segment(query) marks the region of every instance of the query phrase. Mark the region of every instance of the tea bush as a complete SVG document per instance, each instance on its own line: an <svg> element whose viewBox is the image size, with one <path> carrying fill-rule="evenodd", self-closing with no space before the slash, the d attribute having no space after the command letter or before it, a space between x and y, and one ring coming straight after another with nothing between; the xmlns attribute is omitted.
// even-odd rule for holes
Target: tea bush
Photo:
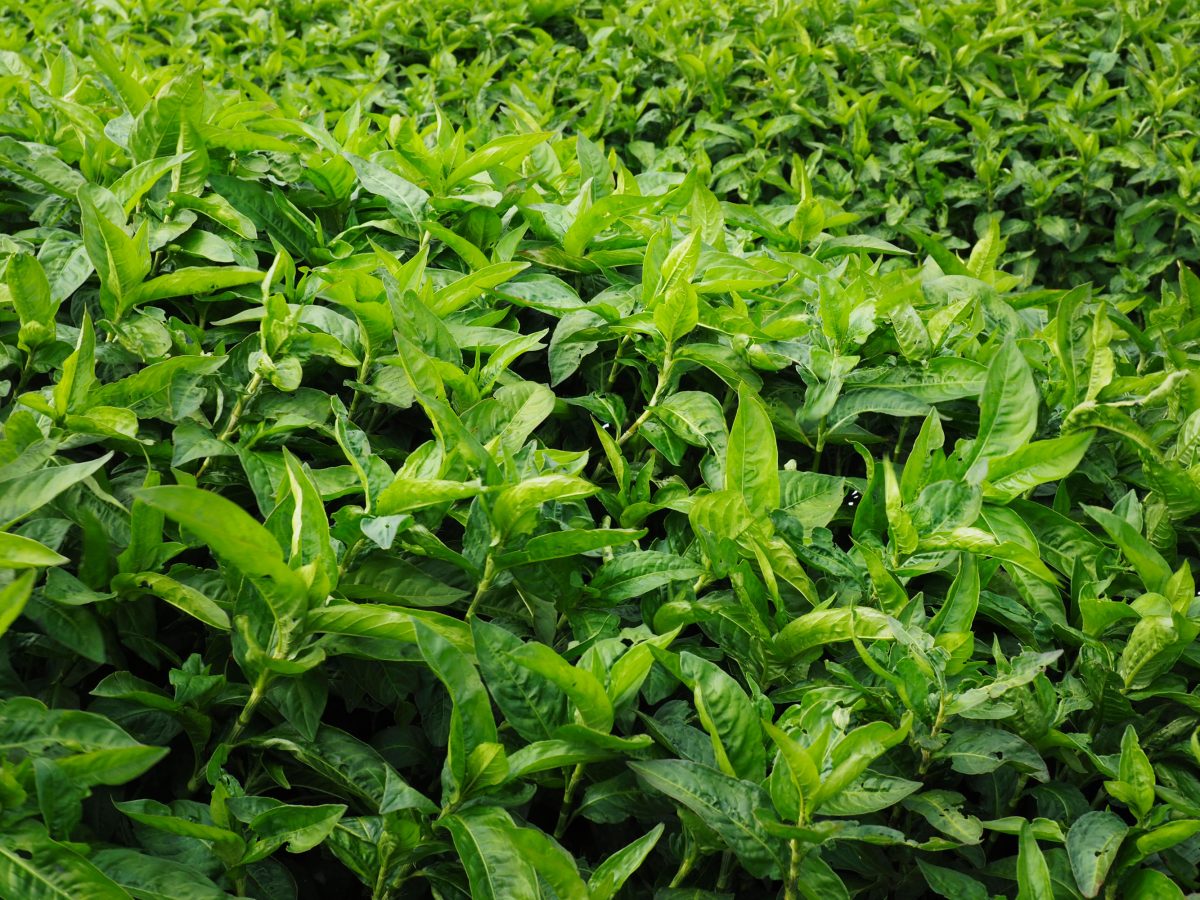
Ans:
<svg viewBox="0 0 1200 900"><path fill-rule="evenodd" d="M641 2L175 4L88 1L0 12L0 266L0 896L7 898L498 898L1181 897L1200 888L1200 609L1193 573L1200 494L1200 281L1197 277L1195 8L1190 4Z"/></svg>

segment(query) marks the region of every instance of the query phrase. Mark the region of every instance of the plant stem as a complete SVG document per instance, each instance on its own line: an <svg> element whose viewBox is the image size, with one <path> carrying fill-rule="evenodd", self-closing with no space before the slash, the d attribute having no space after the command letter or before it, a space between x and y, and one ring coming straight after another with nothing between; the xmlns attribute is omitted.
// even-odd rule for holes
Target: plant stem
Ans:
<svg viewBox="0 0 1200 900"><path fill-rule="evenodd" d="M930 740L935 739L938 735L945 721L945 697L943 693L939 698L939 702L938 709L930 730ZM921 749L922 756L918 771L923 776L927 771L932 761L932 757L928 749Z"/></svg>
<svg viewBox="0 0 1200 900"><path fill-rule="evenodd" d="M696 855L694 847L689 840L687 849L678 869L675 875L669 885L670 888L675 888L679 886L690 871L696 859Z"/></svg>
<svg viewBox="0 0 1200 900"><path fill-rule="evenodd" d="M31 370L33 359L33 351L27 351L24 363L22 367L17 386L13 393L14 397L18 396L23 393L31 375Z"/></svg>
<svg viewBox="0 0 1200 900"><path fill-rule="evenodd" d="M357 381L361 384L365 384L369 372L372 359L369 350L364 351L363 359L359 369ZM355 414L362 396L362 392L357 388L355 388L350 406L348 412L348 416L352 421Z"/></svg>
<svg viewBox="0 0 1200 900"><path fill-rule="evenodd" d="M816 444L814 450L813 462L811 471L817 473L820 471L825 440L824 429L820 424L818 427Z"/></svg>
<svg viewBox="0 0 1200 900"><path fill-rule="evenodd" d="M269 671L263 670L256 678L250 696L235 722L226 742L232 744L250 723L257 707L265 696L265 692L271 680L272 676Z"/></svg>
<svg viewBox="0 0 1200 900"><path fill-rule="evenodd" d="M720 866L716 888L719 891L723 891L728 887L728 883L732 873L734 861L734 855L727 851L722 853Z"/></svg>
<svg viewBox="0 0 1200 900"><path fill-rule="evenodd" d="M569 820L573 799L583 772L584 766L581 762L575 766L566 784L562 803L554 832L555 839L561 839Z"/></svg>
<svg viewBox="0 0 1200 900"><path fill-rule="evenodd" d="M465 615L466 620L469 621L474 618L479 603L490 587L496 573L493 556L489 553L486 559L483 575L479 583Z"/></svg>
<svg viewBox="0 0 1200 900"><path fill-rule="evenodd" d="M899 459L902 451L910 420L907 416L902 418L895 447L894 454L895 458Z"/></svg>
<svg viewBox="0 0 1200 900"><path fill-rule="evenodd" d="M789 841L790 856L789 867L785 887L784 896L785 900L797 900L799 893L798 889L800 874L800 867L804 856L799 839L794 838Z"/></svg>
<svg viewBox="0 0 1200 900"><path fill-rule="evenodd" d="M390 860L390 852L391 842L385 839L382 843L382 850L379 861L379 871L372 892L372 900L388 900L393 891L387 885ZM411 863L401 868L397 875L397 882L402 883L408 876L408 872L412 867Z"/></svg>
<svg viewBox="0 0 1200 900"><path fill-rule="evenodd" d="M256 371L247 386L246 390L238 399L230 415L228 422L218 437L219 441L226 442L234 433L241 417L248 403L254 399L261 387L263 379L261 373ZM212 461L212 456L205 459L198 470L196 475L197 481L205 473Z"/></svg>
<svg viewBox="0 0 1200 900"><path fill-rule="evenodd" d="M263 379L261 372L256 371L249 382L246 391L240 396L231 413L229 421L219 436L222 441L229 439L233 434L245 409L246 405L254 399L261 387Z"/></svg>
<svg viewBox="0 0 1200 900"><path fill-rule="evenodd" d="M617 440L617 446L623 446L648 419L652 413L653 409L653 399L650 404L634 421L625 432L620 435Z"/></svg>
<svg viewBox="0 0 1200 900"><path fill-rule="evenodd" d="M664 358L663 366L659 373L658 382L647 406L639 416L617 440L617 446L623 446L649 418L666 388L669 383L673 361L672 348L668 346Z"/></svg>
<svg viewBox="0 0 1200 900"><path fill-rule="evenodd" d="M358 539L347 550L339 567L339 580L349 570L350 566L357 558L366 539Z"/></svg>
<svg viewBox="0 0 1200 900"><path fill-rule="evenodd" d="M622 352L630 339L630 335L625 335L619 342L615 353L613 362L605 384L605 392L611 391L619 372L619 364Z"/></svg>
<svg viewBox="0 0 1200 900"><path fill-rule="evenodd" d="M251 693L224 742L232 745L253 719L254 712L264 697L273 676L269 671L263 670L256 678L252 688ZM188 790L190 794L198 790L205 773L207 765L199 769L188 782Z"/></svg>

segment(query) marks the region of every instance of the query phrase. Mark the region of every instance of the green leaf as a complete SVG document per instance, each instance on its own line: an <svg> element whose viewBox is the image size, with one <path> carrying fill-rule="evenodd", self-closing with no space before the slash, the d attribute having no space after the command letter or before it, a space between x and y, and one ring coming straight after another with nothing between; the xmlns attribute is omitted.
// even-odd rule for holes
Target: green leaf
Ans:
<svg viewBox="0 0 1200 900"><path fill-rule="evenodd" d="M581 878L574 858L554 840L536 828L521 827L512 829L511 840L523 855L534 867L543 880L553 889L555 896L567 900L588 900L589 895L587 887Z"/></svg>
<svg viewBox="0 0 1200 900"><path fill-rule="evenodd" d="M797 885L805 900L850 900L850 893L840 876L815 852L808 852L799 865L799 876Z"/></svg>
<svg viewBox="0 0 1200 900"><path fill-rule="evenodd" d="M587 883L588 895L593 900L609 900L616 895L627 880L643 863L658 842L664 830L664 826L660 823L649 832L611 855L594 870Z"/></svg>
<svg viewBox="0 0 1200 900"><path fill-rule="evenodd" d="M264 274L256 269L236 266L205 266L185 268L169 274L159 276L141 284L133 291L127 302L128 307L173 297L190 296L215 292L238 286L262 282Z"/></svg>
<svg viewBox="0 0 1200 900"><path fill-rule="evenodd" d="M477 657L484 680L506 720L519 735L529 741L548 740L566 719L566 694L557 684L529 667L517 663L511 655L523 646L523 642L509 631L497 625L476 619L471 624Z"/></svg>
<svg viewBox="0 0 1200 900"><path fill-rule="evenodd" d="M834 796L824 800L821 806L821 814L825 816L858 816L886 810L925 786L921 782L867 770L863 774L843 788Z"/></svg>
<svg viewBox="0 0 1200 900"><path fill-rule="evenodd" d="M808 803L819 788L819 772L807 748L785 730L764 719L763 727L776 746L786 770L791 785L797 796L796 820L806 818L799 815L799 803ZM775 806L779 809L779 801Z"/></svg>
<svg viewBox="0 0 1200 900"><path fill-rule="evenodd" d="M1127 896L1142 898L1149 900L1182 900L1186 896L1177 884L1166 875L1154 869L1141 869L1122 882L1122 890L1128 892Z"/></svg>
<svg viewBox="0 0 1200 900"><path fill-rule="evenodd" d="M569 557L638 540L646 534L645 529L592 529L555 532L534 536L523 543L521 550L503 554L495 561L500 568L507 568Z"/></svg>
<svg viewBox="0 0 1200 900"><path fill-rule="evenodd" d="M110 186L110 190L123 209L125 215L131 214L146 193L167 173L176 168L195 154L186 152L174 155L149 159L138 163L128 170Z"/></svg>
<svg viewBox="0 0 1200 900"><path fill-rule="evenodd" d="M1155 771L1140 744L1134 725L1127 725L1122 737L1117 779L1104 782L1105 788L1111 796L1128 806L1139 819L1147 815L1155 803Z"/></svg>
<svg viewBox="0 0 1200 900"><path fill-rule="evenodd" d="M863 641L893 639L887 616L874 609L862 608L837 608L817 610L795 618L776 635L774 641L774 651L781 660L793 660L801 654L813 648L851 640L855 637Z"/></svg>
<svg viewBox="0 0 1200 900"><path fill-rule="evenodd" d="M206 377L215 374L226 362L228 357L178 356L146 367L124 379L110 382L92 390L85 405L85 410L97 406L108 406L126 409L143 418L160 418L170 422L178 422L193 415L201 406L208 393L203 383Z"/></svg>
<svg viewBox="0 0 1200 900"><path fill-rule="evenodd" d="M509 814L495 806L472 808L446 817L441 822L450 833L469 880L472 898L483 900L508 900L512 897L540 897L537 873L534 865L515 843L511 835L517 830Z"/></svg>
<svg viewBox="0 0 1200 900"><path fill-rule="evenodd" d="M854 371L847 378L846 390L850 392L867 391L879 392L884 396L900 393L906 395L908 399L930 404L977 396L984 390L989 370L973 360L955 356L939 356L929 360L920 368L906 366Z"/></svg>
<svg viewBox="0 0 1200 900"><path fill-rule="evenodd" d="M141 775L160 761L168 752L166 748L142 746L107 748L77 754L56 761L76 786L89 787L100 784L111 785L123 784Z"/></svg>
<svg viewBox="0 0 1200 900"><path fill-rule="evenodd" d="M1031 775L1039 781L1049 781L1049 774L1043 759L1030 744L1017 735L999 728L971 725L958 728L936 756L949 759L954 770L970 776L991 773L1003 765L1011 765L1019 771Z"/></svg>
<svg viewBox="0 0 1200 900"><path fill-rule="evenodd" d="M958 843L968 846L978 844L982 838L983 827L977 817L964 814L961 809L965 799L961 794L949 790L933 789L909 796L902 801L902 806L916 813L926 820L931 826Z"/></svg>
<svg viewBox="0 0 1200 900"><path fill-rule="evenodd" d="M1143 670L1150 665L1149 674L1155 673L1154 661L1173 647L1181 639L1172 616L1146 614L1136 623L1123 648L1117 666L1116 673L1127 688L1144 681Z"/></svg>
<svg viewBox="0 0 1200 900"><path fill-rule="evenodd" d="M675 581L695 579L703 573L703 568L691 561L662 551L633 551L616 557L602 566L591 581L590 589L608 601L617 602L641 596Z"/></svg>
<svg viewBox="0 0 1200 900"><path fill-rule="evenodd" d="M1171 569L1158 551L1123 518L1108 510L1099 507L1082 505L1084 512L1100 525L1133 565L1147 590L1162 592L1171 576Z"/></svg>
<svg viewBox="0 0 1200 900"><path fill-rule="evenodd" d="M69 412L78 412L90 405L91 393L95 384L95 335L90 317L86 311L83 315L78 338L74 352L65 359L62 365L62 373L58 383L54 386L52 396L55 413L61 418Z"/></svg>
<svg viewBox="0 0 1200 900"><path fill-rule="evenodd" d="M271 808L253 818L248 825L259 840L274 848L286 844L289 853L302 853L317 847L325 841L348 808L342 804L328 804L319 806L300 806L282 805Z"/></svg>
<svg viewBox="0 0 1200 900"><path fill-rule="evenodd" d="M514 663L537 674L553 683L574 703L577 715L584 724L597 731L606 733L613 727L614 716L612 705L602 685L590 672L576 666L572 666L545 644L528 642L509 651L508 656Z"/></svg>
<svg viewBox="0 0 1200 900"><path fill-rule="evenodd" d="M641 754L653 744L652 739L644 734L634 738L626 739L591 731L580 726L565 725L555 731L564 737L534 741L513 752L509 759L509 776L514 780L541 772L608 760L622 759Z"/></svg>
<svg viewBox="0 0 1200 900"><path fill-rule="evenodd" d="M1200 819L1186 819L1173 821L1152 830L1138 837L1135 844L1138 853L1147 855L1163 851L1185 841L1200 832Z"/></svg>
<svg viewBox="0 0 1200 900"><path fill-rule="evenodd" d="M528 156L534 147L544 142L553 135L549 132L536 132L527 134L502 135L488 142L470 154L465 161L454 168L447 179L447 186L452 187L495 166L505 165Z"/></svg>
<svg viewBox="0 0 1200 900"><path fill-rule="evenodd" d="M655 303L653 307L653 317L656 328L669 346L688 334L696 327L699 321L699 301L695 288L684 280L669 287Z"/></svg>
<svg viewBox="0 0 1200 900"><path fill-rule="evenodd" d="M1018 900L1053 900L1055 894L1050 872L1046 860L1033 835L1031 826L1027 824L1021 829L1017 867L1018 893Z"/></svg>
<svg viewBox="0 0 1200 900"><path fill-rule="evenodd" d="M29 599L35 579L35 573L31 570L23 573L7 584L0 588L0 637L4 634L23 611Z"/></svg>
<svg viewBox="0 0 1200 900"><path fill-rule="evenodd" d="M36 833L13 836L0 845L0 895L25 900L78 900L85 897L91 900L131 900L131 895L73 849Z"/></svg>
<svg viewBox="0 0 1200 900"><path fill-rule="evenodd" d="M18 340L22 347L30 349L53 341L56 337L55 320L57 306L52 300L51 289L44 270L37 258L27 253L17 253L9 259L6 274L7 286L21 324Z"/></svg>
<svg viewBox="0 0 1200 900"><path fill-rule="evenodd" d="M52 152L45 152L53 149L43 145L21 142L8 135L0 138L0 162L16 183L38 192L46 191L62 198L70 199L85 182L82 175Z"/></svg>
<svg viewBox="0 0 1200 900"><path fill-rule="evenodd" d="M501 533L514 534L526 515L547 502L572 500L587 497L596 493L600 489L580 478L568 475L544 475L529 479L500 491L493 508L493 519Z"/></svg>
<svg viewBox="0 0 1200 900"><path fill-rule="evenodd" d="M98 851L89 859L93 864L133 896L145 900L227 900L228 895L211 880L194 867L162 857L123 848L112 848Z"/></svg>
<svg viewBox="0 0 1200 900"><path fill-rule="evenodd" d="M493 264L468 274L435 292L430 307L438 316L445 316L461 309L489 289L500 286L528 268L529 264L521 262L506 262Z"/></svg>
<svg viewBox="0 0 1200 900"><path fill-rule="evenodd" d="M674 357L677 363L685 362L701 366L713 372L727 384L736 389L743 385L755 391L762 387L762 379L747 363L743 355L733 349L722 344L690 342L677 349Z"/></svg>
<svg viewBox="0 0 1200 900"><path fill-rule="evenodd" d="M230 865L241 859L246 849L245 841L236 833L229 829L196 821L174 814L171 808L164 804L151 800L135 800L115 803L117 809L136 822L170 834L193 838L213 844L214 852Z"/></svg>
<svg viewBox="0 0 1200 900"><path fill-rule="evenodd" d="M1129 828L1120 817L1109 811L1091 811L1082 815L1071 825L1066 838L1066 848L1072 870L1081 893L1088 898L1097 897Z"/></svg>
<svg viewBox="0 0 1200 900"><path fill-rule="evenodd" d="M291 452L285 449L283 453L289 494L286 507L283 502L276 508L283 511L290 505L291 517L291 538L289 548L289 566L299 573L308 586L309 605L322 605L336 585L339 574L338 564L331 542L331 534L322 497L307 468L302 465Z"/></svg>
<svg viewBox="0 0 1200 900"><path fill-rule="evenodd" d="M213 189L238 214L248 220L258 230L266 231L295 258L306 259L313 248L320 243L315 227L275 188L269 190L252 181L213 172L207 177ZM229 220L229 215L221 213L222 219ZM247 230L239 217L239 227Z"/></svg>
<svg viewBox="0 0 1200 900"><path fill-rule="evenodd" d="M778 841L771 839L764 833L755 816L755 810L769 808L769 799L761 788L750 782L735 779L716 770L694 762L668 759L628 764L646 785L670 797L687 808L718 834L749 872L756 877L777 877L781 867L781 848Z"/></svg>
<svg viewBox="0 0 1200 900"><path fill-rule="evenodd" d="M466 778L460 789L461 796L468 797L486 792L488 789L504 783L510 774L509 762L503 745L499 743L482 743L471 749L467 757Z"/></svg>
<svg viewBox="0 0 1200 900"><path fill-rule="evenodd" d="M415 627L417 643L422 656L434 674L445 686L453 703L450 730L448 764L457 786L461 787L467 778L466 755L477 745L497 742L497 733L490 700L472 660L443 636L426 625L416 622Z"/></svg>
<svg viewBox="0 0 1200 900"><path fill-rule="evenodd" d="M738 389L738 410L730 433L725 462L726 488L741 493L750 511L765 515L780 505L780 491L778 454L773 427L766 409L755 393L743 386Z"/></svg>
<svg viewBox="0 0 1200 900"><path fill-rule="evenodd" d="M221 496L192 487L182 486L160 486L141 490L137 496L149 506L159 510L201 539L217 557L237 570L255 586L268 606L281 649L286 647L293 636L302 630L308 605L305 585L298 575L284 563L282 550L272 535L238 506Z"/></svg>
<svg viewBox="0 0 1200 900"><path fill-rule="evenodd" d="M781 492L781 508L809 529L826 527L837 514L844 502L847 488L845 480L838 477L809 472L784 470L780 472Z"/></svg>
<svg viewBox="0 0 1200 900"><path fill-rule="evenodd" d="M956 694L946 706L946 713L957 715L968 712L990 701L996 700L1016 688L1031 682L1062 656L1063 651L1056 650L1043 653L1026 651L1011 660L1005 671L981 686L973 687Z"/></svg>
<svg viewBox="0 0 1200 900"><path fill-rule="evenodd" d="M56 566L68 562L67 558L46 547L41 543L19 535L4 533L0 533L0 566L14 569Z"/></svg>
<svg viewBox="0 0 1200 900"><path fill-rule="evenodd" d="M948 591L941 607L928 625L928 631L935 636L952 635L970 635L972 625L978 609L980 597L980 581L977 557L971 553L961 553L959 569Z"/></svg>
<svg viewBox="0 0 1200 900"><path fill-rule="evenodd" d="M693 691L693 700L701 722L710 735L718 765L727 775L755 782L761 782L765 773L765 756L758 714L752 702L738 683L718 666L700 657L684 652L679 655L679 669L686 683Z"/></svg>
<svg viewBox="0 0 1200 900"><path fill-rule="evenodd" d="M635 703L638 694L650 672L655 660L654 649L665 650L675 640L681 629L676 627L670 631L637 643L614 662L608 672L607 690L615 710L618 715L625 709Z"/></svg>
<svg viewBox="0 0 1200 900"><path fill-rule="evenodd" d="M1073 434L1051 440L1030 443L1006 456L993 458L989 462L987 478L983 488L985 498L994 502L1006 503L1038 485L1062 479L1074 472L1083 458L1092 439L1091 432L1078 432Z"/></svg>
<svg viewBox="0 0 1200 900"><path fill-rule="evenodd" d="M144 224L131 238L124 227L123 211L115 199L102 188L89 184L80 188L77 196L81 211L81 227L83 240L90 258L100 278L102 287L101 303L110 319L119 320L133 304L136 291L151 270L151 258L148 240L148 227ZM109 217L117 215L119 220Z"/></svg>
<svg viewBox="0 0 1200 900"><path fill-rule="evenodd" d="M859 727L851 731L834 747L831 759L833 767L831 771L822 775L820 785L812 800L813 807L818 808L828 799L836 798L840 791L858 779L871 763L902 741L908 735L912 725L912 714L908 711L897 728L885 722L873 722Z"/></svg>
<svg viewBox="0 0 1200 900"><path fill-rule="evenodd" d="M484 489L477 481L465 483L432 479L413 479L400 475L379 494L373 510L378 515L392 515L477 496Z"/></svg>
<svg viewBox="0 0 1200 900"><path fill-rule="evenodd" d="M332 603L309 611L305 629L313 633L322 632L403 642L416 645L416 630L419 623L436 631L461 650L469 652L472 646L469 627L460 620L425 610L391 606L379 603L356 604L352 603Z"/></svg>
<svg viewBox="0 0 1200 900"><path fill-rule="evenodd" d="M322 724L313 740L305 739L289 727L282 727L250 741L251 745L287 753L334 787L340 796L357 798L372 812L382 814L410 810L433 815L438 809L432 802L405 782L396 771L373 747L342 731L327 724Z"/></svg>
<svg viewBox="0 0 1200 900"><path fill-rule="evenodd" d="M1009 540L1002 540L993 533L977 527L958 527L946 532L937 532L922 536L918 549L922 551L939 550L961 550L993 557L1004 561L1048 584L1056 585L1059 581L1052 571L1043 563L1034 550L1024 544Z"/></svg>
<svg viewBox="0 0 1200 900"><path fill-rule="evenodd" d="M917 859L918 865L928 885L936 894L949 900L989 900L990 894L982 883L962 872L929 863L922 859Z"/></svg>
<svg viewBox="0 0 1200 900"><path fill-rule="evenodd" d="M1038 395L1030 368L1016 342L1009 341L1003 344L992 359L980 399L980 422L977 436L972 442L963 462L964 472L979 460L988 460L1013 454L1022 448L1034 433L1037 425Z"/></svg>
<svg viewBox="0 0 1200 900"><path fill-rule="evenodd" d="M718 458L725 460L728 434L720 404L711 394L698 391L678 391L654 407L654 414L676 433L679 437L693 446L706 447Z"/></svg>
<svg viewBox="0 0 1200 900"><path fill-rule="evenodd" d="M147 591L211 627L224 631L230 630L230 620L227 611L200 591L167 576L149 572L134 574L121 574L113 579L112 588L120 593L131 591Z"/></svg>
<svg viewBox="0 0 1200 900"><path fill-rule="evenodd" d="M113 456L112 452L90 461L43 468L37 471L0 482L0 527L9 528L15 523L43 507L72 486L88 478L105 466Z"/></svg>

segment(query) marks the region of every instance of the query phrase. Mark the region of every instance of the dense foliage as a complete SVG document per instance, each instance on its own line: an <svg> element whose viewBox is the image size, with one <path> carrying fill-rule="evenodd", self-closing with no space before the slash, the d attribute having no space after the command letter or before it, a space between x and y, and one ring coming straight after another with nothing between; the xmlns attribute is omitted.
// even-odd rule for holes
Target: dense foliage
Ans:
<svg viewBox="0 0 1200 900"><path fill-rule="evenodd" d="M824 2L224 3L84 2L5 7L0 27L0 898L566 898L1181 897L1200 888L1200 604L1193 575L1200 496L1200 223L1195 165L1199 12L1188 2L933 4Z"/></svg>

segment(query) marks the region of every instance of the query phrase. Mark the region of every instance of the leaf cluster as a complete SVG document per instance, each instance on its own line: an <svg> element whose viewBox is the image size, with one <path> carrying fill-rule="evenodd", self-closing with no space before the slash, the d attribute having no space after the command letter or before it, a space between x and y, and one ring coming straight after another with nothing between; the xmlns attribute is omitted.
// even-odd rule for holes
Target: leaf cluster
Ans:
<svg viewBox="0 0 1200 900"><path fill-rule="evenodd" d="M1179 897L1200 887L1200 609L1193 572L1200 496L1200 300L1190 162L1195 76L1188 5L1087 5L647 4L227 4L202 1L180 7L109 3L2 13L0 144L0 896L108 898L495 897Z"/></svg>

